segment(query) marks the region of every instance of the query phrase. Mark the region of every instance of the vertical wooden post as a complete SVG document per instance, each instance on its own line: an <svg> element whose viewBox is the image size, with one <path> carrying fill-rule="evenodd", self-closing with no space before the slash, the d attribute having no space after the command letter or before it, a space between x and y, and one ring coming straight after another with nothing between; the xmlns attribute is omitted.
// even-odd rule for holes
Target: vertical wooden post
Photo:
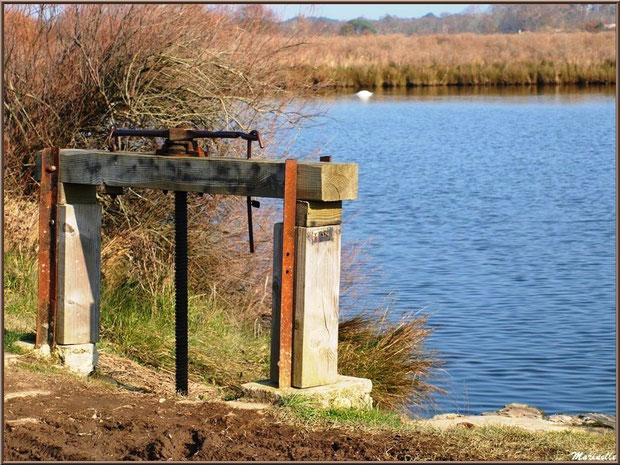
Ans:
<svg viewBox="0 0 620 465"><path fill-rule="evenodd" d="M295 307L293 345L293 362L292 385L298 388L303 388L330 384L337 381L338 318L340 274L341 236L341 225L318 227L296 227L296 266Z"/></svg>
<svg viewBox="0 0 620 465"><path fill-rule="evenodd" d="M295 287L292 360L292 387L303 388L330 384L337 381L338 312L339 304L341 241L341 202L326 203L298 201L296 214L295 279ZM277 385L279 379L278 364L279 356L282 244L283 223L276 223L274 227L274 237L272 303L272 336L270 380ZM306 227L322 223L323 226Z"/></svg>
<svg viewBox="0 0 620 465"><path fill-rule="evenodd" d="M99 337L100 254L101 242L101 208L96 199L96 186L61 183L58 219L59 242L58 247L58 265L56 337L57 343L66 345L96 343Z"/></svg>

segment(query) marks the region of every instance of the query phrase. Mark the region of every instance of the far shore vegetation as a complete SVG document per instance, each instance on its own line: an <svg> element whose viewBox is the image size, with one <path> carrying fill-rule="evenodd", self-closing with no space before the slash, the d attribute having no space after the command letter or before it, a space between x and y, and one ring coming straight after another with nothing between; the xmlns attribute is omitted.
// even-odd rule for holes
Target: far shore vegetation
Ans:
<svg viewBox="0 0 620 465"><path fill-rule="evenodd" d="M288 79L292 81L309 80L313 85L324 88L376 89L381 88L408 88L426 86L516 86L565 85L614 85L616 80L615 32L588 32L558 33L535 32L519 34L440 34L407 36L400 34L379 35L319 36L314 43L299 48L297 53L288 60Z"/></svg>

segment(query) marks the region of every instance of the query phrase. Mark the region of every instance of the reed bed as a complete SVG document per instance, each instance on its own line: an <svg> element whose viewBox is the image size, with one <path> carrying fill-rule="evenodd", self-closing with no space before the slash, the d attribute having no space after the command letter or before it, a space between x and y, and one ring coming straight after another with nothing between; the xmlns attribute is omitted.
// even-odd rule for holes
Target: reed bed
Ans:
<svg viewBox="0 0 620 465"><path fill-rule="evenodd" d="M471 85L561 85L615 84L615 32L594 33L578 32L573 33L546 33L500 34L446 34L415 36L394 35L334 36L318 37L316 41L301 47L288 63L290 83L307 78L316 85L334 88L360 88Z"/></svg>

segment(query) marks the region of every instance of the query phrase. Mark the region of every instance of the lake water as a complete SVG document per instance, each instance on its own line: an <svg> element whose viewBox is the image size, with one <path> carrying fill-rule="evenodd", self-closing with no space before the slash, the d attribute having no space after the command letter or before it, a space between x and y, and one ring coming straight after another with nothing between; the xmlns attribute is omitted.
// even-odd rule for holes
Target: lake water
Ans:
<svg viewBox="0 0 620 465"><path fill-rule="evenodd" d="M399 94L376 94L366 103L351 95L323 99L328 111L321 124L301 130L289 153L307 153L319 147L336 161L359 163L359 200L345 203L344 244L372 241L366 250L366 278L358 288L365 306L380 306L393 297L390 307L397 311L416 309L429 314L430 326L436 329L429 343L446 363L435 383L448 390L431 413L450 411L476 413L497 409L510 401L535 405L549 412L615 412L615 239L615 89L589 91L569 90L458 91L441 89ZM344 294L341 308L360 308Z"/></svg>

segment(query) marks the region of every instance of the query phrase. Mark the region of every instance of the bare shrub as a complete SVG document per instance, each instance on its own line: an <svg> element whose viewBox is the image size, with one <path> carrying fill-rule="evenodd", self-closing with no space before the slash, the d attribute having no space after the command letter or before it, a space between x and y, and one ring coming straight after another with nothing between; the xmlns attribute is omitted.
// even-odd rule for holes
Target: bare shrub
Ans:
<svg viewBox="0 0 620 465"><path fill-rule="evenodd" d="M254 6L238 11L224 6L208 8L202 5L125 5L7 6L5 17L5 154L6 202L36 194L32 177L36 152L47 146L103 148L111 126L148 128L153 127L172 127L182 124L208 129L261 129L268 140L280 124L297 124L305 115L291 102L298 89L281 87L282 57L294 52L298 37L292 36L285 41L263 33L269 30L270 14L266 9ZM191 286L195 293L217 292L245 311L266 299L252 289L262 289L270 255L260 244L272 238L257 233L259 253L252 257L247 253L245 211L241 198L189 195ZM171 199L160 192L131 190L114 202L103 196L103 269L108 284L118 286L130 274L152 293L170 290L173 228ZM214 143L210 149L221 155L239 156L242 143ZM123 148L152 150L154 141L129 139ZM264 214L256 222L259 230L268 220Z"/></svg>

